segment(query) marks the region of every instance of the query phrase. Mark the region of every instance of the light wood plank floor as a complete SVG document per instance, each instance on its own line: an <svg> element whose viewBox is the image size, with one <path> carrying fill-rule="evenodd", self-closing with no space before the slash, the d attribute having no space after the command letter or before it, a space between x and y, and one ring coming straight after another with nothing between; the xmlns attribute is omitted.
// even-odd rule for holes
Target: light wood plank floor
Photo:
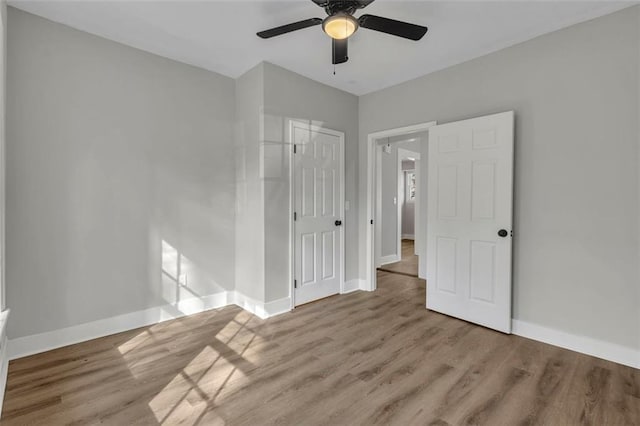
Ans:
<svg viewBox="0 0 640 426"><path fill-rule="evenodd" d="M245 425L340 425L347 424L444 425L475 424L498 425L640 425L640 371L515 336L509 336L424 310L424 281L397 274L379 273L379 290L332 297L263 322L234 306L91 341L11 362L2 425L166 424Z"/></svg>
<svg viewBox="0 0 640 426"><path fill-rule="evenodd" d="M418 264L419 258L415 253L414 248L414 240L402 240L401 255L401 261L384 265L378 269L379 271L392 272L403 274L415 277L418 277L419 268Z"/></svg>

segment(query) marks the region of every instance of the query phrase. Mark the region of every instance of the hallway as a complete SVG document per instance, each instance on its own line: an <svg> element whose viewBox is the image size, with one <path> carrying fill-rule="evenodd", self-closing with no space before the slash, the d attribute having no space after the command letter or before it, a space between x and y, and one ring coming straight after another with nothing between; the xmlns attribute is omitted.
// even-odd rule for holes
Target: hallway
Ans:
<svg viewBox="0 0 640 426"><path fill-rule="evenodd" d="M377 269L380 271L395 273L414 277L418 277L418 256L414 254L414 240L402 239L402 256L401 261L384 265Z"/></svg>

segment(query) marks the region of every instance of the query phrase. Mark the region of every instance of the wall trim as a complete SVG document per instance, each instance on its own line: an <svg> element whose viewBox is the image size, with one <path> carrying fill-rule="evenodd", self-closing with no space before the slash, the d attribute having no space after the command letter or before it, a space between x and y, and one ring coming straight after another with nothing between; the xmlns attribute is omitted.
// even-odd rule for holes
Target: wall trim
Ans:
<svg viewBox="0 0 640 426"><path fill-rule="evenodd" d="M8 349L8 340L6 335L0 340L0 360L1 364L0 371L0 414L2 411L3 404L7 381L8 371L9 356Z"/></svg>
<svg viewBox="0 0 640 426"><path fill-rule="evenodd" d="M346 281L345 284L344 289L341 294L345 294L357 291L367 290L366 281L362 279L351 279L353 280Z"/></svg>
<svg viewBox="0 0 640 426"><path fill-rule="evenodd" d="M516 335L556 346L614 362L635 368L640 370L640 350L635 350L631 348L612 343L607 342L589 337L577 335L554 329L523 321L512 319L512 333Z"/></svg>
<svg viewBox="0 0 640 426"><path fill-rule="evenodd" d="M263 303L236 291L232 293L233 299L229 304L234 304L238 306L246 311L255 315L262 319L268 318L268 314Z"/></svg>
<svg viewBox="0 0 640 426"><path fill-rule="evenodd" d="M401 237L401 239L415 240L415 235L413 234L402 234Z"/></svg>
<svg viewBox="0 0 640 426"><path fill-rule="evenodd" d="M2 409L6 387L8 370L9 357L8 346L8 342L6 330L6 326L10 310L6 310L0 313L0 414Z"/></svg>
<svg viewBox="0 0 640 426"><path fill-rule="evenodd" d="M8 354L7 361L102 337L183 317L235 304L241 308L263 319L291 311L289 297L266 303L256 301L235 291L224 291L216 294L181 301L176 304L168 304L143 310L94 321L65 328L9 340L6 344L0 346L0 357L4 347L8 348Z"/></svg>
<svg viewBox="0 0 640 426"><path fill-rule="evenodd" d="M175 305L169 304L74 326L10 340L6 338L5 328L1 325L0 334L0 411L7 377L8 361L109 335L155 324L170 320L235 304L241 308L263 319L290 312L291 299L287 297L266 303L261 302L234 291L226 291L216 294L182 301ZM512 333L516 335L614 362L635 368L640 369L640 351L589 337L577 335L519 320L512 319ZM346 282L343 294L354 292L359 290L368 291L369 287L364 279L354 279ZM4 311L0 320L5 322L9 311Z"/></svg>
<svg viewBox="0 0 640 426"><path fill-rule="evenodd" d="M9 359L11 360L34 354L117 333L151 325L197 313L226 306L233 303L232 298L232 292L223 292L198 298L186 299L175 304L169 304L98 320L78 325L9 340Z"/></svg>
<svg viewBox="0 0 640 426"><path fill-rule="evenodd" d="M271 317L286 313L291 312L291 303L292 301L290 297L286 297L274 301L266 302L264 305L264 309L270 318Z"/></svg>
<svg viewBox="0 0 640 426"><path fill-rule="evenodd" d="M379 263L380 261L380 266L392 263L398 262L401 260L399 255L398 254L394 254L392 255L384 256L380 258Z"/></svg>
<svg viewBox="0 0 640 426"><path fill-rule="evenodd" d="M640 350L636 350L623 346L584 336L577 335L546 327L520 320L512 319L512 334L549 344L566 349L603 359L638 369L640 369ZM353 279L345 282L343 294L354 292L359 290L364 291L372 291L371 284L364 279Z"/></svg>
<svg viewBox="0 0 640 426"><path fill-rule="evenodd" d="M232 303L253 314L262 319L266 319L270 317L289 312L291 311L291 298L287 297L269 302L261 302L247 296L239 292L235 291L233 294L233 301Z"/></svg>

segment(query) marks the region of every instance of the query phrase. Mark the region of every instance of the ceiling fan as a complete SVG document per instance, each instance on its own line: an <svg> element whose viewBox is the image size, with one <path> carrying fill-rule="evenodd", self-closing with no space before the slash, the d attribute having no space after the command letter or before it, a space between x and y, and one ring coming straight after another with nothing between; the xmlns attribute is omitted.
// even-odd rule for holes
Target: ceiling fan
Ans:
<svg viewBox="0 0 640 426"><path fill-rule="evenodd" d="M387 18L365 14L356 19L353 15L356 11L370 5L375 0L311 0L317 5L325 9L328 17L324 19L318 18L313 18L277 27L256 33L259 37L266 39L313 26L322 25L324 32L332 38L332 64L340 64L348 61L348 38L360 27L416 41L420 40L427 33L427 27L399 21Z"/></svg>

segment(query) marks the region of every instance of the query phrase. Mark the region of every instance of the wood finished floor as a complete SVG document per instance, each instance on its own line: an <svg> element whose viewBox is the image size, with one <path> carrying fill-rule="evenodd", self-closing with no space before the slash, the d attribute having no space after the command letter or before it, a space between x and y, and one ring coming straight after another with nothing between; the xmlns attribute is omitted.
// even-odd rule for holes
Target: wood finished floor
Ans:
<svg viewBox="0 0 640 426"><path fill-rule="evenodd" d="M127 425L187 424L220 425L345 425L349 424L440 425L478 424L497 425L640 425L640 371L516 336L509 336L425 310L424 281L401 275L381 272L375 293L360 292L338 296L303 306L294 312L263 321L233 306L60 349L11 362L1 425L77 425L94 424Z"/></svg>
<svg viewBox="0 0 640 426"><path fill-rule="evenodd" d="M379 271L399 273L415 277L418 277L418 256L414 254L414 240L402 240L401 255L401 261L384 265L378 269Z"/></svg>

